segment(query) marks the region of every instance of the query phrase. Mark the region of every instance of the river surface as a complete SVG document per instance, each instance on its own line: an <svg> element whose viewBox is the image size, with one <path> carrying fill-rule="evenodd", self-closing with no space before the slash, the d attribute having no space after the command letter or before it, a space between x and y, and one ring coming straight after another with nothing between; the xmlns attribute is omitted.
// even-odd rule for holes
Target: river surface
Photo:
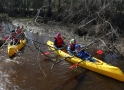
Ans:
<svg viewBox="0 0 124 90"><path fill-rule="evenodd" d="M48 41L46 40L54 40L50 37L44 36L42 36L36 33L35 34L31 32L27 31L28 34L27 35L29 40L26 46L21 51L11 58L8 58L7 53L7 47L5 47L2 49L0 49L0 90L124 90L124 83L105 76L91 71L80 67L78 66L77 68L69 69L69 65L70 67L72 64L64 60L57 64L52 68L53 62L50 61L49 58L56 60L63 59L60 57L56 57L53 52L50 52L50 54L47 54L48 57L45 56L35 48L34 44L31 40L37 41L41 43L40 45L36 43L38 47L39 48L44 52L48 52L48 49L46 45L44 44ZM94 56L100 59L102 59L108 63L115 65L120 67L123 72L124 70L124 60L118 59L115 54L114 56L107 54L103 56L101 56L94 54ZM93 54L95 50L96 49L90 49L89 52Z"/></svg>

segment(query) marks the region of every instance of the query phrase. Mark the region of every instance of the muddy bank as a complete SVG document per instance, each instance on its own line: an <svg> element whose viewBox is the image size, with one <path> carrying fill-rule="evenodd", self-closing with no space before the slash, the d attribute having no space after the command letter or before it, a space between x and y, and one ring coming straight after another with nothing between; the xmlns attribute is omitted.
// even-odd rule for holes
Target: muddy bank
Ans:
<svg viewBox="0 0 124 90"><path fill-rule="evenodd" d="M49 22L48 24L44 24L42 23L38 24L34 23L33 19L32 21L27 19L13 19L12 22L14 26L17 26L19 23L20 27L22 25L26 26L24 27L28 29L27 30L33 33L37 33L40 36L46 36L51 37L52 41L54 36L57 32L61 32L63 36L66 43L67 44L69 44L69 40L72 38L76 38L77 42L80 44L85 46L86 45L90 44L90 43L95 41L96 39L97 38L98 40L98 37L94 37L96 36L96 33L91 34L93 33L92 32L96 26L93 26L86 29L84 30L91 30L86 34L88 35L81 36L77 35L76 33L75 35L75 31L76 25L71 24L67 24L65 25L61 23L51 22L53 23ZM112 48L111 41L110 43L108 39L109 35L107 38L106 36L104 40L105 42L100 41L91 45L90 45L89 49L95 48L92 50L96 49L94 50L100 49L104 51L105 52L109 52L108 45L109 46L110 46L109 48ZM115 51L119 51L120 54L124 55L124 46L123 48L124 42L123 44L124 38L120 38L118 34L118 36L117 39L114 44L114 47L115 45L117 50ZM107 44L108 46L106 46L106 42ZM103 33L101 36L104 35ZM83 33L83 28L82 31Z"/></svg>
<svg viewBox="0 0 124 90"><path fill-rule="evenodd" d="M69 25L67 26L68 25L65 26L61 24L56 23L52 24L54 23L50 24L45 24L41 23L40 25L36 25L33 21L29 21L24 19L15 19L11 22L15 25L19 25L17 24L21 25L25 25L26 26L27 25L27 30L33 33L38 33L38 34L43 36L54 37L57 32L61 32L62 36L63 35L65 42L70 42L68 41L72 38L75 38L76 36L77 41L82 43L84 40L84 39L82 36L81 38L77 35L75 35L73 31L75 29ZM26 24L28 23L28 25Z"/></svg>

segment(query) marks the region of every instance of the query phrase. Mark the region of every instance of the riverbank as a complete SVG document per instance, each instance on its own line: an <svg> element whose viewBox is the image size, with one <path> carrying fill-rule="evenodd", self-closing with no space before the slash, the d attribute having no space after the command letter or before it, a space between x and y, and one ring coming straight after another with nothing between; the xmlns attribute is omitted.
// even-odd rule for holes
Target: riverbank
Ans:
<svg viewBox="0 0 124 90"><path fill-rule="evenodd" d="M63 36L66 42L67 40L67 43L70 39L76 37L77 40L79 40L78 43L81 39L82 42L83 38L82 36L82 40L78 35L75 35L73 31L73 27L67 26L69 27L65 26L62 26L64 25L56 23L52 24L54 23L50 24L44 24L42 23L39 25L36 24L32 21L24 19L14 19L12 22L14 26L17 26L19 23L20 27L22 25L26 26L24 27L28 29L27 30L33 33L39 33L37 34L50 37L54 37L57 32L61 32L61 33Z"/></svg>
<svg viewBox="0 0 124 90"><path fill-rule="evenodd" d="M41 23L39 24L34 23L33 19L32 21L28 19L13 19L12 22L14 26L17 26L19 23L20 27L22 25L26 26L24 27L28 29L27 30L33 33L36 33L41 36L41 35L47 37L45 36L53 38L54 36L57 32L61 32L64 38L64 41L68 44L69 44L69 40L72 38L76 38L77 42L80 42L78 43L85 46L89 44L90 44L90 43L95 41L96 38L94 37L95 35L92 37L78 36L78 35L74 33L74 25L70 26L72 25L65 25L58 23L54 22L46 24ZM93 43L95 44L90 45L89 49L95 48L92 50L97 49L95 50L99 49L103 50L105 53L111 51L109 50L113 47L112 46L110 42L107 42L107 38L105 43L105 41L100 41L97 43ZM116 47L115 51L119 54L124 55L124 47L123 47L124 45L123 40L124 42L124 38L119 38L119 36L114 44L115 47L116 45ZM92 51L91 49L90 51ZM109 46L111 47L108 47Z"/></svg>

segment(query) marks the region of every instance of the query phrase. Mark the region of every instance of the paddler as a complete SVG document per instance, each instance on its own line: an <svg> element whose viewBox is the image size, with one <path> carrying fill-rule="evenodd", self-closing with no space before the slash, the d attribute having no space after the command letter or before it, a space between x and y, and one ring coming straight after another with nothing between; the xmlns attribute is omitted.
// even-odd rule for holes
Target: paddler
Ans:
<svg viewBox="0 0 124 90"><path fill-rule="evenodd" d="M21 29L20 27L19 24L16 29L16 33L20 39L23 39L25 36L22 29L23 29L23 25Z"/></svg>
<svg viewBox="0 0 124 90"><path fill-rule="evenodd" d="M71 55L73 56L74 54L75 49L76 41L75 39L71 39L70 42L70 43L67 48L67 52Z"/></svg>
<svg viewBox="0 0 124 90"><path fill-rule="evenodd" d="M63 48L65 44L64 43L62 36L60 32L59 32L55 35L54 40L54 46L58 48Z"/></svg>
<svg viewBox="0 0 124 90"><path fill-rule="evenodd" d="M89 53L85 51L83 47L82 47L78 44L76 44L75 47L75 51L77 56L82 59L85 60L93 62L96 62L96 60L92 58L92 57Z"/></svg>
<svg viewBox="0 0 124 90"><path fill-rule="evenodd" d="M15 32L15 30L12 30L11 33L11 40L12 40L11 44L19 44L20 40L19 36L18 38L18 33Z"/></svg>

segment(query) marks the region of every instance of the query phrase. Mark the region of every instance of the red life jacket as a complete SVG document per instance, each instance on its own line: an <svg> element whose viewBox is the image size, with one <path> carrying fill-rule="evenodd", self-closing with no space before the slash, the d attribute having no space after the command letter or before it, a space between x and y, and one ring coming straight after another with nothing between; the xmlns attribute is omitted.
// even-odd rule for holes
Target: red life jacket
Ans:
<svg viewBox="0 0 124 90"><path fill-rule="evenodd" d="M16 33L20 34L23 33L22 28L19 29L18 30L17 28Z"/></svg>
<svg viewBox="0 0 124 90"><path fill-rule="evenodd" d="M58 47L62 47L63 43L63 41L62 37L56 38L58 37L55 37L56 41L55 40L55 45Z"/></svg>
<svg viewBox="0 0 124 90"><path fill-rule="evenodd" d="M15 33L17 32L14 32L11 34L12 38L15 38L17 34Z"/></svg>
<svg viewBox="0 0 124 90"><path fill-rule="evenodd" d="M21 27L20 29L20 33L23 33L23 31Z"/></svg>
<svg viewBox="0 0 124 90"><path fill-rule="evenodd" d="M70 44L71 50L74 51L75 49L75 44Z"/></svg>
<svg viewBox="0 0 124 90"><path fill-rule="evenodd" d="M16 32L14 33L13 33L11 37L13 41L14 40L15 42L19 42L19 39L16 38L17 34Z"/></svg>

